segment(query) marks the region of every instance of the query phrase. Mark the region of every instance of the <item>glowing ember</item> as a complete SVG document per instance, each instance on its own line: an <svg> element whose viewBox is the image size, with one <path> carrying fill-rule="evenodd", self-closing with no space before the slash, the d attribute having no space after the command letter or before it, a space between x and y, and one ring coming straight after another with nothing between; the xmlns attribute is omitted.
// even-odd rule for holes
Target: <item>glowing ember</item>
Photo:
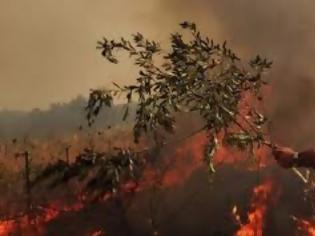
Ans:
<svg viewBox="0 0 315 236"><path fill-rule="evenodd" d="M307 220L299 219L295 217L292 218L297 222L297 227L298 231L297 235L315 236L315 225L314 221L312 222Z"/></svg>
<svg viewBox="0 0 315 236"><path fill-rule="evenodd" d="M5 221L0 221L0 235L3 236L8 236L10 232L14 229L15 225L15 222L12 220L9 220Z"/></svg>
<svg viewBox="0 0 315 236"><path fill-rule="evenodd" d="M238 236L263 236L264 218L267 207L267 203L269 202L270 198L270 194L272 190L272 182L268 181L254 188L253 193L252 199L251 200L250 211L248 214L248 223L243 225L244 224L241 224L241 228L237 231L235 235ZM237 217L235 217L236 221L240 221L240 218L237 213L237 209L235 206L232 213Z"/></svg>
<svg viewBox="0 0 315 236"><path fill-rule="evenodd" d="M98 230L93 232L88 236L105 236L105 234L102 230Z"/></svg>

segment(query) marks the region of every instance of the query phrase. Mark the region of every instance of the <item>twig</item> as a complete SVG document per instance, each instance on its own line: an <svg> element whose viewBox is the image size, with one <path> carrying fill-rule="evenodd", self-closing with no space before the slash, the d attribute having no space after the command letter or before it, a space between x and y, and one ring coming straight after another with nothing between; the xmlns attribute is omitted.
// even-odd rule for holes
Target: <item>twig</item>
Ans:
<svg viewBox="0 0 315 236"><path fill-rule="evenodd" d="M308 179L305 177L304 176L297 168L293 167L292 170L306 185L308 183Z"/></svg>

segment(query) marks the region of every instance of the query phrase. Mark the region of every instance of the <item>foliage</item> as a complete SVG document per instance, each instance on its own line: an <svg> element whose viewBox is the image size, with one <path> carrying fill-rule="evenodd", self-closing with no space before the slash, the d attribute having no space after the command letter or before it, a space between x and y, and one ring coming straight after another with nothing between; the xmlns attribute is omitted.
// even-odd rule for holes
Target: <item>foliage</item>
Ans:
<svg viewBox="0 0 315 236"><path fill-rule="evenodd" d="M127 104L133 102L137 103L135 123L133 130L136 143L143 133L155 133L162 128L171 134L174 130L176 121L175 114L181 112L192 112L200 115L205 123L204 129L208 135L208 143L205 148L204 157L210 171L214 172L212 160L219 144L219 140L242 149L250 148L265 143L263 129L266 118L258 110L256 104L262 100L261 89L266 83L262 76L263 72L270 68L273 63L257 56L246 65L242 65L240 58L228 47L226 42L218 44L201 34L194 23L182 22L181 26L183 30L188 32L188 36L178 33L171 34L171 47L169 52L165 53L158 42L149 40L139 33L135 34L130 41L124 38L117 41L104 38L98 44L98 48L101 52L102 56L110 62L116 64L120 63L115 54L118 49L127 52L134 61L135 65L139 68L138 75L134 84L123 86L114 83L115 89L101 89L91 90L88 104L86 108L88 121L91 126L101 110L104 106L110 107L117 96L124 94L127 100ZM128 105L123 118L128 117Z"/></svg>
<svg viewBox="0 0 315 236"><path fill-rule="evenodd" d="M53 188L69 181L75 178L80 181L84 192L96 195L96 197L102 197L106 193L111 192L115 193L120 186L131 179L136 182L139 176L140 169L143 164L138 154L127 149L116 148L112 154L96 152L89 149L85 149L84 152L77 156L76 160L70 164L62 160L48 166L32 181L32 185L34 186L43 181L50 179L50 187Z"/></svg>
<svg viewBox="0 0 315 236"><path fill-rule="evenodd" d="M111 107L116 97L124 95L127 101L126 108L123 117L123 121L129 116L129 105L136 104L135 122L133 128L134 141L138 142L142 134L150 134L158 138L157 132L162 129L169 133L175 132L176 113L187 112L199 115L204 121L203 128L197 130L207 132L208 141L204 148L204 159L210 173L214 173L213 158L221 143L231 145L243 150L249 149L253 151L254 147L265 143L263 127L267 119L259 111L259 104L262 100L261 89L266 83L262 76L263 72L270 68L272 63L257 56L246 65L242 64L240 59L232 50L228 48L226 42L222 44L216 44L198 31L194 23L184 22L180 25L187 34L175 33L171 35L171 47L168 53L163 51L159 43L145 39L141 33L136 33L130 41L121 37L119 41L104 39L98 43L98 48L108 61L115 64L119 63L115 53L119 50L127 52L134 61L135 65L139 68L138 75L134 84L121 86L113 82L114 89L97 89L91 90L86 110L88 123L91 126L104 107ZM36 184L48 178L53 178L52 187L68 181L73 178L84 180L88 179L84 185L87 192L97 192L101 195L109 191L114 192L124 183L132 178L136 182L140 176L143 164L149 161L147 150L136 152L129 149L118 149L113 153L101 153L86 149L82 154L78 156L75 162L70 164L60 161L47 167L32 183ZM161 144L160 140L156 140L157 144ZM197 131L192 131L193 135Z"/></svg>

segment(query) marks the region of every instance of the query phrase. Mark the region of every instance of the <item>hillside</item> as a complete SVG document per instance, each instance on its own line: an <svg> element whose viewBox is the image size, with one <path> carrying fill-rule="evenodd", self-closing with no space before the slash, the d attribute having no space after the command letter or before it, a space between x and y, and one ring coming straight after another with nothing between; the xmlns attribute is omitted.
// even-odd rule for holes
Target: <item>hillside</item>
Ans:
<svg viewBox="0 0 315 236"><path fill-rule="evenodd" d="M86 130L87 124L85 117L85 113L84 109L88 101L83 96L79 96L67 103L52 104L48 110L35 109L29 112L23 111L0 110L0 139L2 140L11 139L19 137L31 136L32 137L40 137L42 138L72 133L82 127L82 131ZM115 105L112 109L105 108L93 126L91 130L106 128L117 124L122 121L122 112L124 108L124 105Z"/></svg>

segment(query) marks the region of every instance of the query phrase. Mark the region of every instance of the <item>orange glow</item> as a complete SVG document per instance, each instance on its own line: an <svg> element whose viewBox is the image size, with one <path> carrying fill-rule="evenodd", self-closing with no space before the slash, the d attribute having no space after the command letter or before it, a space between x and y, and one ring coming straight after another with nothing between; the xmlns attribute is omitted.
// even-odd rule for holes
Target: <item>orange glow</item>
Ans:
<svg viewBox="0 0 315 236"><path fill-rule="evenodd" d="M0 235L3 236L8 236L10 232L14 229L15 225L15 222L12 220L9 220L5 221L0 221Z"/></svg>
<svg viewBox="0 0 315 236"><path fill-rule="evenodd" d="M243 225L244 224L241 224L241 228L237 231L235 235L238 236L263 236L264 218L266 213L267 205L270 199L270 194L272 190L272 182L268 181L254 188L253 193L253 195L251 201L250 210L248 213L248 223ZM236 212L235 208L234 207L233 212L237 217ZM239 220L239 217L235 218Z"/></svg>
<svg viewBox="0 0 315 236"><path fill-rule="evenodd" d="M142 180L138 183L131 181L126 182L120 186L120 190L125 193L141 191L153 186L159 185L164 188L170 188L175 186L184 184L197 169L204 167L203 159L204 155L204 147L207 142L207 138L206 133L202 132L179 143L173 147L174 152L161 159L161 170L155 166L146 167L144 171ZM50 202L48 206L40 209L40 211L31 217L21 217L16 220L0 221L0 236L4 236L9 235L13 232L21 231L26 236L45 235L45 229L47 224L51 221L59 217L63 212L73 212L80 211L84 206L84 196L80 196L78 201L74 204L70 205L66 205L61 202ZM237 208L233 209L237 222L242 226L235 236L262 236L263 224L266 209L266 205L271 188L271 181L259 186L254 189L250 212L248 214L248 223L244 225L240 222L240 218L237 214ZM231 165L248 170L257 170L258 167L264 167L269 164L267 160L270 156L267 149L260 149L256 150L256 156L258 156L259 165L255 164L250 166L246 164L247 155L232 148L228 148L223 145L217 151L214 158L214 164L218 166L221 165ZM42 148L38 149L35 156L44 156L44 162L48 162L53 149L54 143L42 143ZM85 145L86 140L77 135L72 141L71 152L73 158ZM95 143L98 148L103 150L108 148L106 143L101 140L96 139ZM90 232L89 236L95 236L106 235L100 229L94 232ZM103 198L103 202L112 197L112 193L106 193ZM121 143L127 146L128 141L122 140Z"/></svg>
<svg viewBox="0 0 315 236"><path fill-rule="evenodd" d="M156 167L147 167L144 171L142 180L138 187L140 189L152 186L157 183L164 187L173 187L184 183L191 175L194 171L204 166L203 158L204 156L204 148L208 139L205 133L202 132L180 143L179 146L174 147L175 151L164 159L163 167L162 170L157 171ZM256 163L253 157L249 157L249 155L241 151L239 151L234 148L230 148L222 144L221 144L214 156L214 161L215 166L226 165L233 165L249 171L256 171L257 169L266 167L274 162L272 158L270 158L270 150L265 147L254 150ZM223 137L218 137L220 141ZM253 160L249 163L250 158Z"/></svg>
<svg viewBox="0 0 315 236"><path fill-rule="evenodd" d="M0 221L0 236L7 236L11 235L15 232L20 231L18 232L23 232L23 236L37 236L45 235L45 225L49 222L57 218L61 213L66 212L75 212L80 210L84 207L83 203L79 202L72 205L64 206L57 202L53 203L50 203L48 207L42 208L43 207L37 208L41 211L37 215L30 217L27 214L15 220Z"/></svg>
<svg viewBox="0 0 315 236"><path fill-rule="evenodd" d="M102 230L99 230L95 231L88 235L91 236L105 236L105 234Z"/></svg>
<svg viewBox="0 0 315 236"><path fill-rule="evenodd" d="M174 155L168 158L169 163L170 167L165 173L163 177L162 182L163 186L168 187L176 186L185 182L185 180L189 178L194 171L202 166L203 162L202 163L203 157L203 148L206 142L206 137L204 133L200 133L192 138L192 140L188 140L181 145L181 146L177 148Z"/></svg>
<svg viewBox="0 0 315 236"><path fill-rule="evenodd" d="M294 219L297 223L297 228L299 232L298 236L302 234L306 236L315 236L315 223L307 220L300 219L294 218Z"/></svg>

